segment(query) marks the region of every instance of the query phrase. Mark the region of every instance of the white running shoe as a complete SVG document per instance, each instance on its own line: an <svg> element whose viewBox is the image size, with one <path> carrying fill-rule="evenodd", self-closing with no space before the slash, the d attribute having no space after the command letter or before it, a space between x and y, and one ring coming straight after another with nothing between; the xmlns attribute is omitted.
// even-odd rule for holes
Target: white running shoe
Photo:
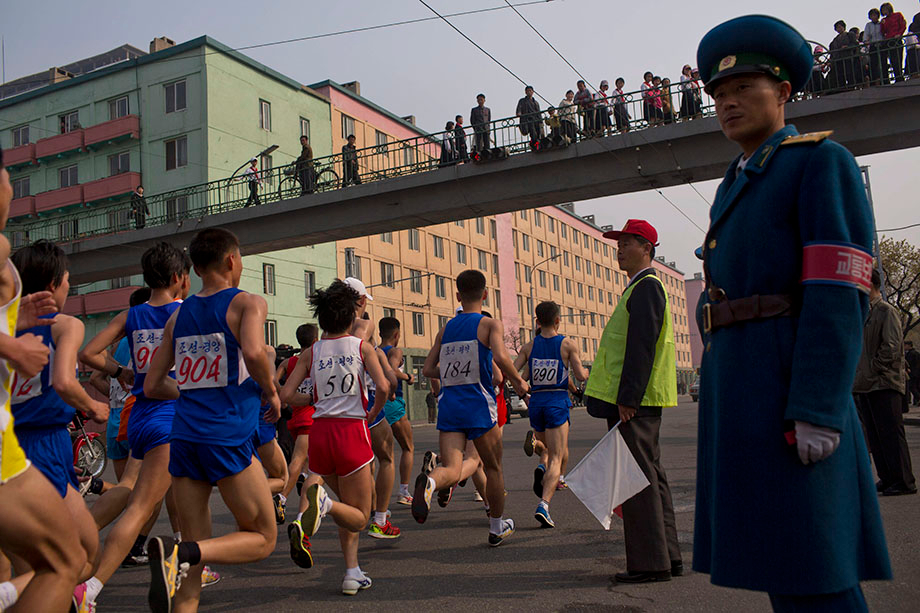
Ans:
<svg viewBox="0 0 920 613"><path fill-rule="evenodd" d="M372 585L372 581L370 577L365 574L361 580L346 576L342 585L342 593L345 595L355 595L359 591L369 589Z"/></svg>

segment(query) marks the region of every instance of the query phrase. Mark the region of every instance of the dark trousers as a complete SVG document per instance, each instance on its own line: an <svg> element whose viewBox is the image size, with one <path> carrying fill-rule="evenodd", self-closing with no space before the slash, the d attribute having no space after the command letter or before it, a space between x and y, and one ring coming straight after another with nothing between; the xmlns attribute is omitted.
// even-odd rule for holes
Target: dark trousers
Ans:
<svg viewBox="0 0 920 613"><path fill-rule="evenodd" d="M314 189L313 184L313 179L314 171L311 164L311 166L301 169L298 173L298 179L301 184L301 191L302 195L305 194L313 193Z"/></svg>
<svg viewBox="0 0 920 613"><path fill-rule="evenodd" d="M883 45L879 44L874 44L868 46L868 57L870 80L871 85L887 84L889 82L887 66L887 55L883 56Z"/></svg>
<svg viewBox="0 0 920 613"><path fill-rule="evenodd" d="M886 48L887 63L890 64L891 68L894 73L896 82L903 81L903 56L904 50L901 39L887 40L883 44ZM887 74L887 67L883 63L885 73Z"/></svg>
<svg viewBox="0 0 920 613"><path fill-rule="evenodd" d="M845 591L827 594L805 595L789 595L769 594L770 601L774 611L778 613L858 613L867 612L868 608L860 586L857 585Z"/></svg>
<svg viewBox="0 0 920 613"><path fill-rule="evenodd" d="M361 184L361 180L358 171L358 166L357 161L350 161L346 160L343 165L344 173L343 182L343 186L346 186L350 184Z"/></svg>
<svg viewBox="0 0 920 613"><path fill-rule="evenodd" d="M894 390L878 390L874 392L855 394L860 417L863 423L868 441L868 445L880 480L885 487L895 487L912 488L916 486L904 430L902 412L903 395Z"/></svg>
<svg viewBox="0 0 920 613"><path fill-rule="evenodd" d="M258 194L258 181L249 181L249 190L250 192L249 197L245 205L247 207L253 205L260 205L261 203Z"/></svg>
<svg viewBox="0 0 920 613"><path fill-rule="evenodd" d="M144 212L140 211L135 211L134 214L135 225L136 229L143 229L146 224L146 216Z"/></svg>
<svg viewBox="0 0 920 613"><path fill-rule="evenodd" d="M491 137L490 132L486 129L481 130L477 129L474 133L474 142L473 147L474 151L482 151L491 148Z"/></svg>
<svg viewBox="0 0 920 613"><path fill-rule="evenodd" d="M521 120L521 128L522 134L527 135L531 143L538 141L543 137L542 125L538 116L534 119Z"/></svg>
<svg viewBox="0 0 920 613"><path fill-rule="evenodd" d="M660 461L659 433L661 422L661 407L640 407L635 417L618 427L627 446L650 483L648 487L622 504L627 568L628 572L649 572L670 570L672 563L682 560L678 542L675 517L671 494L666 475ZM615 417L607 417L608 429L612 428L619 419Z"/></svg>

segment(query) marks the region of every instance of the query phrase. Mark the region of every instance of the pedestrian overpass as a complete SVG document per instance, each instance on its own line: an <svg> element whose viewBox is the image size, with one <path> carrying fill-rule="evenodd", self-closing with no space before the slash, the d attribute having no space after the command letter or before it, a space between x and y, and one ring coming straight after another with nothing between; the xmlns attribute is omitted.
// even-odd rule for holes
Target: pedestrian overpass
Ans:
<svg viewBox="0 0 920 613"><path fill-rule="evenodd" d="M243 207L248 191L242 182L218 181L148 198L151 214L144 229L133 229L129 202L8 224L15 244L45 238L57 241L69 254L72 283L83 283L139 273L141 251L163 239L184 246L199 229L220 226L238 234L245 255L518 210L721 178L738 149L723 136L711 108L698 118L601 137L585 138L564 146L552 146L546 139L537 152L523 139L513 118L494 122L490 128L493 143L510 156L482 163L438 164L440 134L358 151L362 185L341 186L342 154L315 160L314 187L319 191L303 196L291 169L275 169L271 182L275 191L265 195L261 206ZM914 147L920 142L920 78L906 82L796 101L787 105L787 120L803 132L834 129L833 137L857 156ZM641 118L642 110L638 101L629 103L632 118ZM73 235L63 235L64 227L70 227ZM71 226L60 222L73 218Z"/></svg>

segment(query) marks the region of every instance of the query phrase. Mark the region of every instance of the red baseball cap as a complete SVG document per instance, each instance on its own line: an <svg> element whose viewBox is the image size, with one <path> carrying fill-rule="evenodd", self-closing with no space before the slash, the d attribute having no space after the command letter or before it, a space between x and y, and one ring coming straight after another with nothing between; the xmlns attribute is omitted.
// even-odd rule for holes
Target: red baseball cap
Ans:
<svg viewBox="0 0 920 613"><path fill-rule="evenodd" d="M631 219L627 221L622 230L618 231L609 231L604 233L602 237L617 240L623 234L632 234L643 238L647 240L657 247L658 245L658 235L657 231L651 224L644 220Z"/></svg>

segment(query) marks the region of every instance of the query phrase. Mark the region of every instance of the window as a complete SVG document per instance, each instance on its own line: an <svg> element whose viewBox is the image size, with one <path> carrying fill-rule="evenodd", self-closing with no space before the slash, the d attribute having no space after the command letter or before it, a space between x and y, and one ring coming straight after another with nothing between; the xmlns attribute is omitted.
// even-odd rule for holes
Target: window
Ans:
<svg viewBox="0 0 920 613"><path fill-rule="evenodd" d="M514 266L515 274L515 280L520 280L520 267L519 263L515 262Z"/></svg>
<svg viewBox="0 0 920 613"><path fill-rule="evenodd" d="M72 165L60 169L59 171L60 187L63 188L73 186L78 184L78 169L77 165Z"/></svg>
<svg viewBox="0 0 920 613"><path fill-rule="evenodd" d="M456 226L461 227L461 228L465 227L465 221L463 220L458 220L454 222Z"/></svg>
<svg viewBox="0 0 920 613"><path fill-rule="evenodd" d="M273 320L266 320L264 326L264 339L266 344L271 346L275 346L277 342L277 321Z"/></svg>
<svg viewBox="0 0 920 613"><path fill-rule="evenodd" d="M534 223L536 227L541 227L541 215L539 211L535 209L534 214Z"/></svg>
<svg viewBox="0 0 920 613"><path fill-rule="evenodd" d="M514 248L517 250L519 241L518 240L518 231L516 230L512 230L512 234L513 244Z"/></svg>
<svg viewBox="0 0 920 613"><path fill-rule="evenodd" d="M353 276L358 279L362 281L362 258L358 256L353 255L352 251L351 266L352 274L349 276ZM350 269L346 260L346 270Z"/></svg>
<svg viewBox="0 0 920 613"><path fill-rule="evenodd" d="M378 130L375 133L375 143L378 148L379 152L383 153L387 152L388 139L388 135Z"/></svg>
<svg viewBox="0 0 920 613"><path fill-rule="evenodd" d="M270 155L260 155L260 176L267 185L272 186L274 182L274 176L272 172L273 165L272 156Z"/></svg>
<svg viewBox="0 0 920 613"><path fill-rule="evenodd" d="M22 198L31 195L30 190L30 177L24 177L19 179L12 181L13 199Z"/></svg>
<svg viewBox="0 0 920 613"><path fill-rule="evenodd" d="M524 313L523 306L523 297L520 295L518 295L517 298L518 307L518 311L521 315L522 314Z"/></svg>
<svg viewBox="0 0 920 613"><path fill-rule="evenodd" d="M563 262L564 266L568 266L570 265L569 258L569 252L565 251L563 251Z"/></svg>
<svg viewBox="0 0 920 613"><path fill-rule="evenodd" d="M466 246L457 242L456 246L457 254L457 262L461 264L466 264L467 260L466 253Z"/></svg>
<svg viewBox="0 0 920 613"><path fill-rule="evenodd" d="M603 254L605 257L608 256L608 247L607 243L603 243Z"/></svg>
<svg viewBox="0 0 920 613"><path fill-rule="evenodd" d="M527 210L522 210L518 213L520 213L520 218L523 220L527 220Z"/></svg>
<svg viewBox="0 0 920 613"><path fill-rule="evenodd" d="M300 116L300 135L310 137L310 120Z"/></svg>
<svg viewBox="0 0 920 613"><path fill-rule="evenodd" d="M605 268L605 272L606 280L609 281L611 280L611 271L609 268Z"/></svg>
<svg viewBox="0 0 920 613"><path fill-rule="evenodd" d="M403 161L403 166L410 166L416 164L416 152L414 148L408 143L403 143L402 147Z"/></svg>
<svg viewBox="0 0 920 613"><path fill-rule="evenodd" d="M556 247L550 244L549 249L550 257L554 257L553 258L557 257L558 253L558 251Z"/></svg>
<svg viewBox="0 0 920 613"><path fill-rule="evenodd" d="M547 228L548 232L553 233L555 230L555 221L553 217L549 216L547 216Z"/></svg>
<svg viewBox="0 0 920 613"><path fill-rule="evenodd" d="M181 80L165 86L165 112L170 113L186 109L186 80Z"/></svg>
<svg viewBox="0 0 920 613"><path fill-rule="evenodd" d="M539 240L537 240L537 256L541 258L544 254L544 245L543 241Z"/></svg>
<svg viewBox="0 0 920 613"><path fill-rule="evenodd" d="M582 338L582 343L583 351L586 352L588 351L587 343L587 339L586 338Z"/></svg>
<svg viewBox="0 0 920 613"><path fill-rule="evenodd" d="M109 102L109 112L110 120L112 120L127 116L129 113L129 102L127 96L123 96Z"/></svg>
<svg viewBox="0 0 920 613"><path fill-rule="evenodd" d="M572 233L572 240L577 246L578 240L578 230L577 230L573 228Z"/></svg>
<svg viewBox="0 0 920 613"><path fill-rule="evenodd" d="M577 286L577 291L579 299L584 297L584 287L582 283L578 283Z"/></svg>
<svg viewBox="0 0 920 613"><path fill-rule="evenodd" d="M267 295L275 295L275 269L273 264L263 263L263 292Z"/></svg>
<svg viewBox="0 0 920 613"><path fill-rule="evenodd" d="M499 274L499 259L497 254L493 254L492 257L492 268L493 272L497 277Z"/></svg>
<svg viewBox="0 0 920 613"><path fill-rule="evenodd" d="M485 251L477 250L478 262L478 266L480 270L484 271L488 271L488 255Z"/></svg>
<svg viewBox="0 0 920 613"><path fill-rule="evenodd" d="M524 250L529 252L530 250L530 239L529 235L525 234L521 234L522 242L522 246Z"/></svg>
<svg viewBox="0 0 920 613"><path fill-rule="evenodd" d="M592 339L593 346L593 350L596 354L598 347L598 341L595 337L595 339Z"/></svg>
<svg viewBox="0 0 920 613"><path fill-rule="evenodd" d="M119 289L130 286L131 276L126 276L124 277L120 277L114 278L109 280L109 289Z"/></svg>
<svg viewBox="0 0 920 613"><path fill-rule="evenodd" d="M489 294L488 290L484 293L483 304L485 306L489 306Z"/></svg>
<svg viewBox="0 0 920 613"><path fill-rule="evenodd" d="M586 269L586 275L591 277L592 273L592 268L591 263L586 257L585 261Z"/></svg>
<svg viewBox="0 0 920 613"><path fill-rule="evenodd" d="M271 106L270 102L259 99L259 124L260 128L266 131L271 131Z"/></svg>
<svg viewBox="0 0 920 613"><path fill-rule="evenodd" d="M412 312L413 332L416 336L424 336L425 332L424 321L424 314L420 312Z"/></svg>
<svg viewBox="0 0 920 613"><path fill-rule="evenodd" d="M316 282L315 271L305 270L304 272L304 276L305 298L308 299L315 293L316 286Z"/></svg>
<svg viewBox="0 0 920 613"><path fill-rule="evenodd" d="M390 288L395 288L395 283L394 268L392 264L382 262L380 263L381 275L381 284Z"/></svg>
<svg viewBox="0 0 920 613"><path fill-rule="evenodd" d="M524 275L527 282L532 283L532 270L531 266L527 265L524 265Z"/></svg>
<svg viewBox="0 0 920 613"><path fill-rule="evenodd" d="M495 220L494 219L490 219L489 224L490 222L490 231L491 239L493 240L497 240L497 224Z"/></svg>
<svg viewBox="0 0 920 613"><path fill-rule="evenodd" d="M26 125L24 126L20 126L12 129L12 139L13 147L29 144L30 142L30 126Z"/></svg>
<svg viewBox="0 0 920 613"><path fill-rule="evenodd" d="M560 279L559 275L558 275L553 274L553 290L556 291L560 291Z"/></svg>
<svg viewBox="0 0 920 613"><path fill-rule="evenodd" d="M572 291L571 279L565 279L566 294L571 295Z"/></svg>
<svg viewBox="0 0 920 613"><path fill-rule="evenodd" d="M78 223L77 219L73 219L59 223L59 240L63 241L76 239L78 232Z"/></svg>
<svg viewBox="0 0 920 613"><path fill-rule="evenodd" d="M501 310L501 294L500 290L496 289L495 291L494 289L495 299L495 306L496 310Z"/></svg>
<svg viewBox="0 0 920 613"><path fill-rule="evenodd" d="M108 156L109 168L109 175L112 176L127 172L130 170L130 156L129 152L123 152L115 155Z"/></svg>
<svg viewBox="0 0 920 613"><path fill-rule="evenodd" d="M580 256L575 256L575 267L576 271L580 271L582 267L581 264L581 260Z"/></svg>
<svg viewBox="0 0 920 613"><path fill-rule="evenodd" d="M438 236L433 236L433 246L434 256L443 260L444 256L444 247L443 238Z"/></svg>
<svg viewBox="0 0 920 613"><path fill-rule="evenodd" d="M587 234L583 232L582 236L583 238L583 246L586 248L590 247L589 246L589 238Z"/></svg>
<svg viewBox="0 0 920 613"><path fill-rule="evenodd" d="M187 136L183 136L176 139L165 141L166 155L166 170L172 170L180 167L184 167L188 165Z"/></svg>
<svg viewBox="0 0 920 613"><path fill-rule="evenodd" d="M526 301L527 307L527 314L532 316L533 312L533 301L529 296Z"/></svg>
<svg viewBox="0 0 920 613"><path fill-rule="evenodd" d="M594 239L594 249L595 253L598 253L600 250L600 242L598 239Z"/></svg>
<svg viewBox="0 0 920 613"><path fill-rule="evenodd" d="M168 199L166 201L166 215L167 221L175 221L186 217L188 210L188 200L187 196L179 196L179 197Z"/></svg>
<svg viewBox="0 0 920 613"><path fill-rule="evenodd" d="M355 119L342 113L341 118L342 138L346 140L349 135L355 135Z"/></svg>
<svg viewBox="0 0 920 613"><path fill-rule="evenodd" d="M544 270L540 270L539 269L538 274L539 283L541 287L547 287L547 278L546 273Z"/></svg>
<svg viewBox="0 0 920 613"><path fill-rule="evenodd" d="M564 239L568 238L567 237L567 227L564 223L560 223L560 237Z"/></svg>
<svg viewBox="0 0 920 613"><path fill-rule="evenodd" d="M412 292L422 294L422 275L421 270L409 269L410 283L410 291Z"/></svg>
<svg viewBox="0 0 920 613"><path fill-rule="evenodd" d="M588 299L593 301L594 299L594 290L593 286L589 285L588 286Z"/></svg>
<svg viewBox="0 0 920 613"><path fill-rule="evenodd" d="M444 328L449 320L449 316L439 315L438 318L438 324L439 330Z"/></svg>
<svg viewBox="0 0 920 613"><path fill-rule="evenodd" d="M59 116L60 124L60 133L62 134L70 132L80 128L78 111L73 111Z"/></svg>
<svg viewBox="0 0 920 613"><path fill-rule="evenodd" d="M381 241L387 243L392 244L393 242L393 233L391 232L385 232L380 234Z"/></svg>
<svg viewBox="0 0 920 613"><path fill-rule="evenodd" d="M446 298L446 278L442 276L438 275L435 278L435 293L438 298Z"/></svg>
<svg viewBox="0 0 920 613"><path fill-rule="evenodd" d="M481 217L477 217L475 220L475 224L476 232L481 235L485 235L485 220Z"/></svg>
<svg viewBox="0 0 920 613"><path fill-rule="evenodd" d="M590 313L590 323L591 327L595 327L596 325L596 316L594 312Z"/></svg>
<svg viewBox="0 0 920 613"><path fill-rule="evenodd" d="M382 308L383 317L391 317L395 318L396 314L396 313L395 309L386 307Z"/></svg>
<svg viewBox="0 0 920 613"><path fill-rule="evenodd" d="M595 265L595 269L596 275L599 279L602 275L601 265L596 263Z"/></svg>
<svg viewBox="0 0 920 613"><path fill-rule="evenodd" d="M408 246L410 250L416 251L420 251L420 238L419 229L413 228L408 230Z"/></svg>

